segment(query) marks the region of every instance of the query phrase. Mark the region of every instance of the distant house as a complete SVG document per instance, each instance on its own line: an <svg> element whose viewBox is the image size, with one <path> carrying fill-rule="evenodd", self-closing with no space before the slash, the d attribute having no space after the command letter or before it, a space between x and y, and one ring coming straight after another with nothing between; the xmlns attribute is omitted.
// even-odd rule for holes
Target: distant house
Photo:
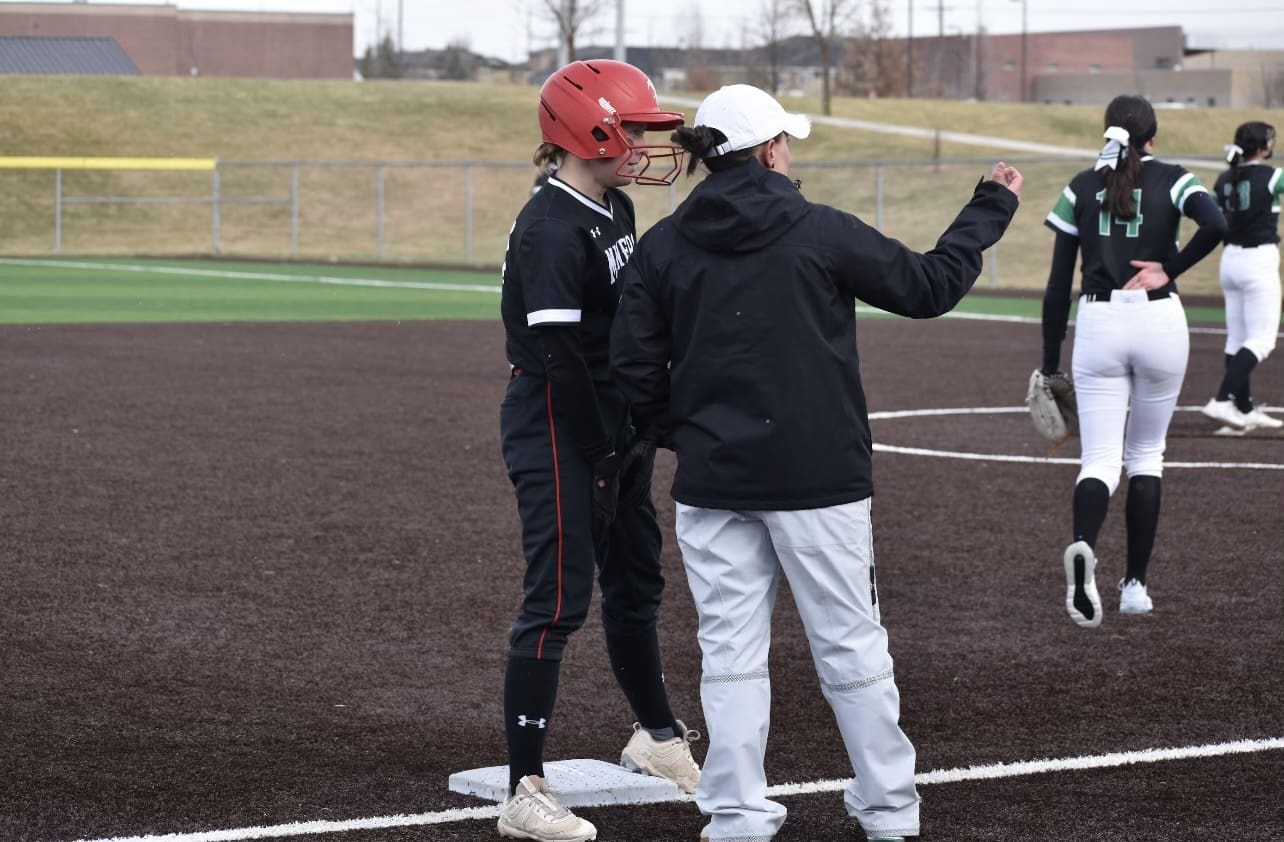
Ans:
<svg viewBox="0 0 1284 842"><path fill-rule="evenodd" d="M1157 103L1194 107L1258 107L1284 104L1284 51L1212 51L1189 46L1181 26L991 35L984 32L835 44L830 66L836 91L871 96L875 90L894 96L1103 105L1120 92L1140 93ZM748 82L783 93L820 94L822 69L815 40L806 36L794 36L768 48L733 49L627 48L627 60L645 70L660 90L711 90L725 83ZM548 49L530 53L529 80L538 84L555 69L557 51ZM579 58L610 58L611 47L591 46L577 50ZM878 63L857 61L876 48L886 78L873 78Z"/></svg>
<svg viewBox="0 0 1284 842"><path fill-rule="evenodd" d="M501 60L475 53L463 46L454 46L443 49L429 49L397 53L402 71L402 78L488 82L509 82L516 83L525 81L525 73L523 69Z"/></svg>
<svg viewBox="0 0 1284 842"><path fill-rule="evenodd" d="M97 50L93 66L103 66L108 57L100 39L114 42L139 75L352 79L353 15L186 10L170 5L145 5L121 3L21 3L0 3L0 37L42 39L38 49L52 61L54 52L63 57L54 63L61 67L74 55L85 61ZM52 44L54 40L92 39L97 45ZM117 55L112 66L123 67Z"/></svg>

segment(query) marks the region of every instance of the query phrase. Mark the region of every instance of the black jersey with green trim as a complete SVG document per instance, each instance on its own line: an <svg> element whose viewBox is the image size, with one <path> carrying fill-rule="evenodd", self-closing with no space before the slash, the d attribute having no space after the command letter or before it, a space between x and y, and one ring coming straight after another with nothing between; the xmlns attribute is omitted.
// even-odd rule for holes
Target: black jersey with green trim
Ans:
<svg viewBox="0 0 1284 842"><path fill-rule="evenodd" d="M1224 241L1229 244L1245 247L1253 247L1266 244L1278 244L1280 240L1278 229L1281 196L1284 192L1284 170L1255 162L1239 166L1236 171L1228 169L1219 176L1214 186L1213 197L1226 216L1228 228Z"/></svg>
<svg viewBox="0 0 1284 842"><path fill-rule="evenodd" d="M1082 293L1087 294L1109 294L1111 290L1122 288L1137 271L1130 262L1134 260L1166 262L1177 255L1180 222L1185 202L1194 193L1207 192L1197 178L1180 166L1161 162L1148 155L1142 158L1140 186L1133 192L1139 211L1133 220L1116 218L1101 206L1106 192L1103 171L1086 170L1076 175L1066 187L1045 220L1047 227L1078 237L1082 256Z"/></svg>
<svg viewBox="0 0 1284 842"><path fill-rule="evenodd" d="M600 204L555 177L550 177L543 189L530 198L518 216L510 232L503 270L501 311L506 333L506 351L509 364L538 375L545 372L538 330L550 327L579 327L583 353L593 379L600 381L608 380L610 326L619 301L616 280L635 247L634 207L622 190L609 188Z"/></svg>

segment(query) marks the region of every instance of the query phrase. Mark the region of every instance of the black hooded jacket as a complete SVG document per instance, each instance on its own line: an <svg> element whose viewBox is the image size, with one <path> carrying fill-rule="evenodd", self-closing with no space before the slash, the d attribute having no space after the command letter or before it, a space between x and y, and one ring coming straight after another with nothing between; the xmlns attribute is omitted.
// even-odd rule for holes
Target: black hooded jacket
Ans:
<svg viewBox="0 0 1284 842"><path fill-rule="evenodd" d="M994 181L984 181L932 250L922 255L883 235L851 214L806 200L791 180L754 162L709 175L676 210L644 235L622 276L621 300L611 334L612 374L633 405L635 424L652 430L679 455L672 496L683 504L716 509L791 510L827 507L865 499L872 494L871 436L859 369L854 308L857 300L892 313L921 319L949 312L974 283L982 268L981 252L1001 238L1018 205L1016 194Z"/></svg>

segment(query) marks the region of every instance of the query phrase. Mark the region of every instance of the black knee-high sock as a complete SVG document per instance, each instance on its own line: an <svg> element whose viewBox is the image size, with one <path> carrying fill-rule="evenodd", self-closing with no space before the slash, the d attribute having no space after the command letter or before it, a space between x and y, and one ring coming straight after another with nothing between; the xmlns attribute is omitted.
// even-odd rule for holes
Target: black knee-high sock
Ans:
<svg viewBox="0 0 1284 842"><path fill-rule="evenodd" d="M1228 384L1228 376L1232 361L1234 357L1230 354L1224 354L1224 376L1222 381L1216 394L1216 400L1223 401L1232 399Z"/></svg>
<svg viewBox="0 0 1284 842"><path fill-rule="evenodd" d="M609 660L614 674L641 725L658 738L677 736L677 728L674 715L670 707L664 684L657 628L653 627L638 632L626 633L608 631L605 635Z"/></svg>
<svg viewBox="0 0 1284 842"><path fill-rule="evenodd" d="M1234 397L1236 407L1242 412L1250 412L1252 408L1250 376L1259 361L1255 354L1247 348L1242 348L1230 358L1218 397L1219 401ZM1228 397L1221 397L1224 393Z"/></svg>
<svg viewBox="0 0 1284 842"><path fill-rule="evenodd" d="M1073 528L1075 541L1084 541L1094 549L1108 512L1110 492L1104 482L1094 478L1087 478L1076 484L1073 497Z"/></svg>
<svg viewBox="0 0 1284 842"><path fill-rule="evenodd" d="M1127 545L1127 568L1126 577L1145 584L1147 567L1153 548L1157 531L1161 500L1161 478L1153 476L1135 476L1130 479L1126 507Z"/></svg>
<svg viewBox="0 0 1284 842"><path fill-rule="evenodd" d="M561 660L539 660L509 654L504 684L504 713L509 762L509 790L511 795L521 777L529 775L544 776L542 761L548 728L556 698Z"/></svg>

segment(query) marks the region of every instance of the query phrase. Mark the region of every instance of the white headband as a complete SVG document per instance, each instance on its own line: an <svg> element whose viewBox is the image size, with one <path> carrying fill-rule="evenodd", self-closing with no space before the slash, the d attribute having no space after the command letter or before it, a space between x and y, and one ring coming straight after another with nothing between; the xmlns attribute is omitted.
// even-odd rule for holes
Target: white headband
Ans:
<svg viewBox="0 0 1284 842"><path fill-rule="evenodd" d="M1116 126L1109 126L1102 136L1109 140L1102 149L1093 170L1099 170L1105 168L1116 169L1128 149L1130 134L1126 129Z"/></svg>
<svg viewBox="0 0 1284 842"><path fill-rule="evenodd" d="M1224 146L1224 150L1226 153L1226 159L1228 163L1232 162L1236 156L1241 156L1244 154L1244 150L1237 144L1232 144Z"/></svg>

